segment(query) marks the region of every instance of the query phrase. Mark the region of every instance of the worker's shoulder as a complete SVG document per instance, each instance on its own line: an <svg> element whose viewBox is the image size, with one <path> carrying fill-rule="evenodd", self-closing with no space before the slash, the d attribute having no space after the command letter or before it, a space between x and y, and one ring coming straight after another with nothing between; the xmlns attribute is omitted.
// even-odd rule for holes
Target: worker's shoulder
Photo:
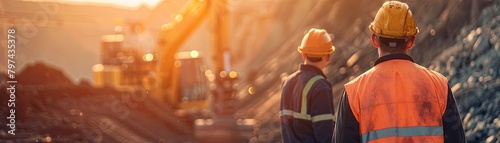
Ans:
<svg viewBox="0 0 500 143"><path fill-rule="evenodd" d="M296 79L293 77L296 77L296 74L291 74L293 75L290 75L284 78L284 80L282 80L282 84L281 85L283 89L289 89L294 87L292 86L296 84L296 81L292 79Z"/></svg>
<svg viewBox="0 0 500 143"><path fill-rule="evenodd" d="M299 75L299 71L297 71L289 75L284 78L285 80L284 79L285 82L289 81L293 79Z"/></svg>
<svg viewBox="0 0 500 143"><path fill-rule="evenodd" d="M330 93L331 95L332 87L330 83L327 79L323 78L316 80L312 85L311 90L315 92L312 93Z"/></svg>
<svg viewBox="0 0 500 143"><path fill-rule="evenodd" d="M331 84L326 78L322 76L322 78L317 81L316 80L315 86L320 87L322 87L326 88L331 89Z"/></svg>
<svg viewBox="0 0 500 143"><path fill-rule="evenodd" d="M331 90L331 83L327 80L325 76L318 74L307 73L300 75L303 76L302 79L305 85L306 83L313 82L311 86L315 89L320 89L318 90L324 89Z"/></svg>
<svg viewBox="0 0 500 143"><path fill-rule="evenodd" d="M376 68L373 67L371 68L362 74L354 78L344 85L346 86L354 84L361 80L363 80L365 77L370 75L374 73L375 71L376 73Z"/></svg>
<svg viewBox="0 0 500 143"><path fill-rule="evenodd" d="M447 82L447 78L445 76L438 72L433 70L426 67L424 67L418 64L414 64L422 70L426 72L429 76L430 75L431 78L435 78L445 82Z"/></svg>

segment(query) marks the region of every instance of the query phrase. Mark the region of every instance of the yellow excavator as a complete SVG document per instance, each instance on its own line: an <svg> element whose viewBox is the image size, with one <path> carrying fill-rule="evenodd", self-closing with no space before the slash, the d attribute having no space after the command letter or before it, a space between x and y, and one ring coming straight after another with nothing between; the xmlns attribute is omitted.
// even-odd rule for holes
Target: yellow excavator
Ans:
<svg viewBox="0 0 500 143"><path fill-rule="evenodd" d="M175 15L172 21L162 26L161 31L158 36L154 53L144 53L139 50L129 50L125 51L120 48L124 38L122 34L106 35L102 37L102 64L95 65L93 68L94 74L94 80L97 86L111 85L118 88L122 87L126 87L130 89L141 88L152 91L155 101L164 102L179 110L184 110L190 108L202 108L210 106L208 95L213 95L212 101L216 102L232 100L234 92L233 83L237 77L237 73L230 70L230 50L228 36L228 12L227 8L228 4L226 0L191 0L181 11L179 14ZM178 52L181 46L200 25L205 20L209 20L212 30L211 34L213 47L213 70L206 70L199 52L198 51ZM219 103L223 106L212 108L216 111L233 108L225 106L228 104ZM137 60L127 60L131 58Z"/></svg>
<svg viewBox="0 0 500 143"><path fill-rule="evenodd" d="M175 56L177 51L199 25L206 19L208 19L212 27L212 32L213 56L212 54L214 68L213 72L208 71L207 74L208 78L214 81L215 87L211 87L217 97L224 95L222 87L224 85L223 81L225 77L236 78L236 72L230 72L229 54L228 25L228 21L227 0L191 0L180 13L174 17L173 21L161 27L161 31L158 37L157 42L156 52L161 60L158 60L156 73L158 81L158 87L155 92L161 98L166 96L166 100L176 105L180 108L186 108L206 105L207 100L187 102L181 102L180 96L170 96L173 95L179 95L180 91L178 86L180 81L179 70L176 66L178 65Z"/></svg>

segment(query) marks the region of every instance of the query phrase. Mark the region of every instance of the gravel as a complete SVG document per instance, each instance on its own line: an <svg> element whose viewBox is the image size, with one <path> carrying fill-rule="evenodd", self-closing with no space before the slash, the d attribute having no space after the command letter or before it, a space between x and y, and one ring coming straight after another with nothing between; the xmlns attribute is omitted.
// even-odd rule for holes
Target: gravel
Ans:
<svg viewBox="0 0 500 143"><path fill-rule="evenodd" d="M500 142L500 60L500 52L498 48L500 31L500 16L499 1L495 1L492 6L485 8L477 20L469 25L462 28L462 31L470 31L468 32L462 32L457 37L457 43L451 47L452 50L445 51L435 61L431 68L447 76L452 87L461 114L467 142L472 143L478 142L485 143L493 143Z"/></svg>

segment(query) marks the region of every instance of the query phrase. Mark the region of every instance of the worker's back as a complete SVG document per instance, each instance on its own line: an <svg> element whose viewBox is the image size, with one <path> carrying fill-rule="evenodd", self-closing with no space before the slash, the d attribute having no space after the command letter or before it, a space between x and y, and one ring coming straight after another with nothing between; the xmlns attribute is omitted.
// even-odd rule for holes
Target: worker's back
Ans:
<svg viewBox="0 0 500 143"><path fill-rule="evenodd" d="M333 114L334 110L333 105L333 100L331 88L331 84L324 78L324 75L319 68L308 65L301 65L298 71L288 77L283 84L282 90L280 110L283 142L287 143L304 142L330 142L333 132Z"/></svg>
<svg viewBox="0 0 500 143"><path fill-rule="evenodd" d="M349 104L354 116L359 121L359 128L362 142L374 141L379 142L443 142L443 124L442 117L446 108L448 92L448 86L446 78L438 73L418 65L409 60L401 59L394 59L376 63L376 66L357 78L346 84L346 93L349 100ZM403 136L420 136L408 138Z"/></svg>

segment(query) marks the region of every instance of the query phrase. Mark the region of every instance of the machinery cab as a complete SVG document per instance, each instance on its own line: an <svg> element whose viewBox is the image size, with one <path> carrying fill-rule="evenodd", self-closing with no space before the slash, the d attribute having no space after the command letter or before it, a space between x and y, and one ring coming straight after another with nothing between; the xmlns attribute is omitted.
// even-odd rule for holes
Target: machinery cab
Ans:
<svg viewBox="0 0 500 143"><path fill-rule="evenodd" d="M174 64L175 69L177 74L174 78L174 86L178 86L173 90L176 90L175 94L168 99L175 104L178 109L201 108L208 107L209 103L208 98L210 94L209 86L208 88L209 83L205 75L206 66L203 64L203 60L200 56L198 51L194 50L193 51L179 52L176 55L176 60Z"/></svg>
<svg viewBox="0 0 500 143"><path fill-rule="evenodd" d="M145 53L141 48L133 47L123 47L124 35L120 34L102 35L101 42L101 63L92 67L95 85L98 87L112 87L116 89L124 91L145 90L154 90L155 86L159 80L156 77L155 69L159 60L157 54L151 53ZM171 87L163 90L167 90L164 95L156 100L163 101L170 105L175 109L202 108L209 106L208 98L210 94L209 83L205 75L206 66L203 64L203 59L197 50L180 52L175 54L175 60L172 72L174 76L169 80Z"/></svg>

